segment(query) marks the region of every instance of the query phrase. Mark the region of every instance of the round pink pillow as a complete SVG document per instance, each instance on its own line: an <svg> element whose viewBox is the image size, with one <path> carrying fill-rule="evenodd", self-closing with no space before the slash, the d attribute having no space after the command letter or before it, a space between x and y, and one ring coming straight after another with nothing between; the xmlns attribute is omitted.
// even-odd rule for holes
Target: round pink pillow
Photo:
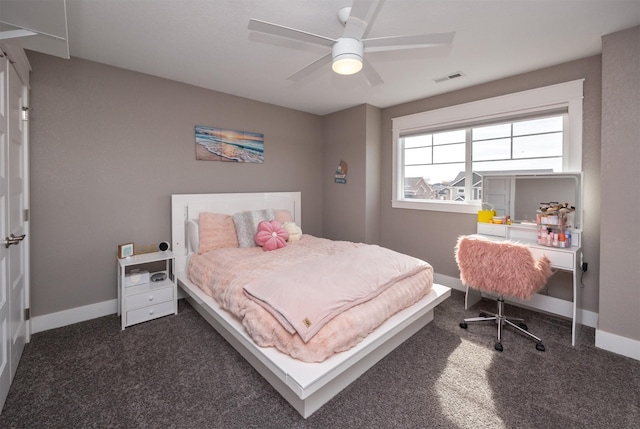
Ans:
<svg viewBox="0 0 640 429"><path fill-rule="evenodd" d="M255 240L256 244L262 247L264 251L270 251L285 247L287 244L288 232L282 228L280 222L273 220L275 221L263 221L258 224L257 232L255 236Z"/></svg>

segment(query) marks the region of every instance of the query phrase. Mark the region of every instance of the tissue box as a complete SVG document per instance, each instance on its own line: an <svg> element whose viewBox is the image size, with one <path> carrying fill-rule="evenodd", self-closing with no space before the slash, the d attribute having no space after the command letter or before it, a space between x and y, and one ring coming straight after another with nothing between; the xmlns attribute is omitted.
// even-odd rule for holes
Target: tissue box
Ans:
<svg viewBox="0 0 640 429"><path fill-rule="evenodd" d="M124 286L127 287L134 286L142 284L149 283L150 279L149 271L132 271L129 273L125 274Z"/></svg>

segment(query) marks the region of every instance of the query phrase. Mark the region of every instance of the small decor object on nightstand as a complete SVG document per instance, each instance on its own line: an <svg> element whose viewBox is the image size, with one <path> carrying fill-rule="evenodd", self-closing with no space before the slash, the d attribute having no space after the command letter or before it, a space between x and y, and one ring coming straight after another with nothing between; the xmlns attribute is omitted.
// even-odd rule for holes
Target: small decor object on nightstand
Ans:
<svg viewBox="0 0 640 429"><path fill-rule="evenodd" d="M121 259L128 257L133 256L134 252L134 244L132 243L125 243L127 244L122 244L118 246L118 258Z"/></svg>
<svg viewBox="0 0 640 429"><path fill-rule="evenodd" d="M151 281L154 282L158 282L166 280L167 276L166 272L157 272L151 275Z"/></svg>

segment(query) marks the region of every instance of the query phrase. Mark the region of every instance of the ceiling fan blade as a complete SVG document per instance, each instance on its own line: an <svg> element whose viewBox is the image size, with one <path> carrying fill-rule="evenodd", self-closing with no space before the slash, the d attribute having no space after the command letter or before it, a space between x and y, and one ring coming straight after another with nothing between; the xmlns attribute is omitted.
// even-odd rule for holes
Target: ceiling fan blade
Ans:
<svg viewBox="0 0 640 429"><path fill-rule="evenodd" d="M408 49L446 46L451 44L456 33L454 32L440 33L416 35L394 36L365 39L363 40L365 52L373 52Z"/></svg>
<svg viewBox="0 0 640 429"><path fill-rule="evenodd" d="M363 58L363 67L362 72L367 82L371 86L376 86L384 83L381 77L366 58Z"/></svg>
<svg viewBox="0 0 640 429"><path fill-rule="evenodd" d="M326 37L276 24L250 18L248 26L249 30L268 34L279 37L301 41L322 46L331 47L336 40Z"/></svg>
<svg viewBox="0 0 640 429"><path fill-rule="evenodd" d="M349 17L346 22L344 31L342 37L349 38L353 38L359 40L362 38L374 16L379 6L382 4L383 0L354 0Z"/></svg>
<svg viewBox="0 0 640 429"><path fill-rule="evenodd" d="M304 67L287 78L287 80L298 81L303 79L317 70L322 68L327 65L331 63L332 59L331 53L328 53L311 63Z"/></svg>

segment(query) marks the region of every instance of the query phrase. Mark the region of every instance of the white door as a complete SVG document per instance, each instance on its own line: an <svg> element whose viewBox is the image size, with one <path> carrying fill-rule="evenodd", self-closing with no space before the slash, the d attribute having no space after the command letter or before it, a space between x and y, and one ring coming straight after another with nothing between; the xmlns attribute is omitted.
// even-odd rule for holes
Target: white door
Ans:
<svg viewBox="0 0 640 429"><path fill-rule="evenodd" d="M10 356L11 352L9 328L10 322L10 312L9 291L7 279L8 251L5 246L0 244L0 367L0 405L3 405L9 390L11 379ZM6 96L7 90L9 63L6 58L0 58L0 96L0 131L0 200L6 201L8 188L6 174L7 162L3 155L6 149L8 141L8 101ZM0 237L5 238L7 230L7 224L0 218ZM0 206L3 219L6 215L6 209L3 202Z"/></svg>
<svg viewBox="0 0 640 429"><path fill-rule="evenodd" d="M21 355L27 340L25 309L28 308L26 289L26 260L27 252L25 212L26 207L25 194L25 187L28 180L26 176L27 167L26 163L27 157L25 140L27 122L22 120L22 107L28 105L26 98L27 91L14 69L10 66L9 71L9 138L8 157L8 204L5 203L9 236L18 238L15 245L11 245L8 249L9 253L8 280L10 291L11 320L10 324L11 344L11 378L13 379Z"/></svg>
<svg viewBox="0 0 640 429"><path fill-rule="evenodd" d="M0 94L4 95L0 101L0 334L0 408L4 405L11 382L14 376L25 344L29 339L29 329L24 310L28 307L28 240L25 240L28 228L26 221L28 174L27 122L22 121L22 108L27 105L27 86L21 82L15 70L5 58L0 58ZM7 238L13 244L6 246Z"/></svg>

